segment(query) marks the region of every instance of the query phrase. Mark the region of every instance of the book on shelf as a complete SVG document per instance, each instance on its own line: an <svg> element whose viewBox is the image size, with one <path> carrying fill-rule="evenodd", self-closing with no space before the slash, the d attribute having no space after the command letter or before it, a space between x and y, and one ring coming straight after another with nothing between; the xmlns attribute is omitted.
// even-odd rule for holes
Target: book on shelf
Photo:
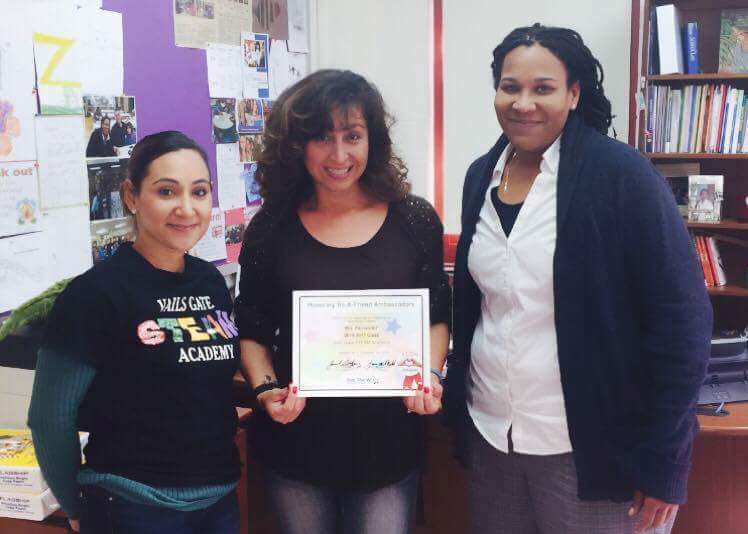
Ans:
<svg viewBox="0 0 748 534"><path fill-rule="evenodd" d="M688 218L689 222L719 223L722 218L723 189L724 177L721 175L689 175L689 195Z"/></svg>
<svg viewBox="0 0 748 534"><path fill-rule="evenodd" d="M649 19L648 51L648 56L647 71L649 75L656 75L660 73L659 62L659 54L657 38L657 28L656 9L654 6L650 8Z"/></svg>
<svg viewBox="0 0 748 534"><path fill-rule="evenodd" d="M748 72L748 8L741 9L724 9L721 13L721 24L719 54L719 72L743 73Z"/></svg>
<svg viewBox="0 0 748 534"><path fill-rule="evenodd" d="M699 55L698 46L698 37L699 35L697 22L688 22L685 28L685 40L684 38L686 65L686 73L691 74L696 74L700 73Z"/></svg>
<svg viewBox="0 0 748 534"><path fill-rule="evenodd" d="M680 11L673 4L656 7L657 34L659 57L659 66L660 74L665 74L684 73L683 49L681 36L682 28Z"/></svg>
<svg viewBox="0 0 748 534"><path fill-rule="evenodd" d="M715 282L713 276L705 241L704 236L698 235L695 238L696 245L702 270L704 277L706 287L715 287Z"/></svg>
<svg viewBox="0 0 748 534"><path fill-rule="evenodd" d="M681 162L679 163L661 163L655 164L656 169L664 178L674 196L679 211L684 218L688 218L689 194L689 175L699 175L701 172L701 165L697 162Z"/></svg>
<svg viewBox="0 0 748 534"><path fill-rule="evenodd" d="M726 83L709 83L707 84L691 84L678 88L673 88L668 85L652 85L648 86L647 105L647 132L645 149L650 152L677 153L718 153L731 154L748 153L748 94L745 89L738 88Z"/></svg>
<svg viewBox="0 0 748 534"><path fill-rule="evenodd" d="M727 285L727 280L722 259L716 239L712 236L704 236L706 241L707 250L709 255L710 264L712 269L716 287L721 287Z"/></svg>

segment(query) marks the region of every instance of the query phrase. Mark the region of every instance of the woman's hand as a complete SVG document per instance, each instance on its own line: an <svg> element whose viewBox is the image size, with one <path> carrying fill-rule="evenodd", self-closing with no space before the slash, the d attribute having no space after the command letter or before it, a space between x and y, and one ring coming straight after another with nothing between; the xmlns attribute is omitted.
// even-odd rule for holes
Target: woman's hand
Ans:
<svg viewBox="0 0 748 534"><path fill-rule="evenodd" d="M71 531L74 532L78 533L80 530L79 520L75 519L69 519L69 526Z"/></svg>
<svg viewBox="0 0 748 534"><path fill-rule="evenodd" d="M679 506L675 504L671 504L650 496L646 496L640 491L635 491L634 500L629 511L629 516L639 515L639 521L634 530L635 534L639 534L647 531L651 529L660 527L671 519L677 513Z"/></svg>
<svg viewBox="0 0 748 534"><path fill-rule="evenodd" d="M305 407L306 399L297 396L297 387L291 383L285 388L275 388L264 392L257 396L257 401L274 421L283 424L287 424L294 421L298 417Z"/></svg>
<svg viewBox="0 0 748 534"><path fill-rule="evenodd" d="M420 387L416 392L415 396L404 397L403 401L408 412L412 412L421 415L429 415L434 414L440 411L442 407L442 402L443 386L438 382L434 382L431 387L427 386L422 389Z"/></svg>

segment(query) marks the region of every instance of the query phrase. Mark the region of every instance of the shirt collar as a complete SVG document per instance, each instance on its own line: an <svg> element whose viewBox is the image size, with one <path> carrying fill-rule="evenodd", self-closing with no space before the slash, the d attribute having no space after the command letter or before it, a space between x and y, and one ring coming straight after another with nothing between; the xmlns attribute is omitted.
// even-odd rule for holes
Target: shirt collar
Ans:
<svg viewBox="0 0 748 534"><path fill-rule="evenodd" d="M540 165L540 172L557 175L560 159L560 155L561 133L556 139L546 150L543 155ZM512 145L509 143L500 156L494 169L494 173L492 182L496 182L500 181L502 172L507 161L506 160L512 149Z"/></svg>

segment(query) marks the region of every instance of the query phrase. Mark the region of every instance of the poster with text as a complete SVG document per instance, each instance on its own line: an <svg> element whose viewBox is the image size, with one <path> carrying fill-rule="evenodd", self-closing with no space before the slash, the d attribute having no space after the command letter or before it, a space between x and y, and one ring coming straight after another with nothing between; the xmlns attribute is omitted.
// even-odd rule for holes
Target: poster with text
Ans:
<svg viewBox="0 0 748 534"><path fill-rule="evenodd" d="M32 232L38 230L39 218L39 202L37 168L34 162L9 162L0 164L0 236L5 236Z"/></svg>
<svg viewBox="0 0 748 534"><path fill-rule="evenodd" d="M225 238L227 257L227 262L233 263L237 262L240 253L243 236L245 228L244 208L235 208L224 212L225 222Z"/></svg>
<svg viewBox="0 0 748 534"><path fill-rule="evenodd" d="M269 39L267 34L243 32L241 41L242 53L242 70L243 96L246 98L269 98L268 60L269 44Z"/></svg>

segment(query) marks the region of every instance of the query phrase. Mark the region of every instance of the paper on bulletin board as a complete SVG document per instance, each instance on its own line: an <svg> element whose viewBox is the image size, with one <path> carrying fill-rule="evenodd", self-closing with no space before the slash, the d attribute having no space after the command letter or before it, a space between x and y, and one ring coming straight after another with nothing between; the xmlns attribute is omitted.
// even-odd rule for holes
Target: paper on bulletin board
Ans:
<svg viewBox="0 0 748 534"><path fill-rule="evenodd" d="M208 261L214 261L225 260L227 256L227 251L225 237L225 227L224 214L221 208L213 208L211 216L210 224L206 233L196 244L190 251L192 255Z"/></svg>
<svg viewBox="0 0 748 534"><path fill-rule="evenodd" d="M89 217L87 205L44 211L41 218L41 226L47 237L47 255L49 267L49 284L54 283L62 279L76 276L84 272L92 266L92 258L91 243L89 233Z"/></svg>
<svg viewBox="0 0 748 534"><path fill-rule="evenodd" d="M309 34L307 0L288 0L288 27L289 31L288 46L290 51L300 53L309 53Z"/></svg>
<svg viewBox="0 0 748 534"><path fill-rule="evenodd" d="M209 97L229 97L234 98L242 95L242 60L241 47L237 45L233 46L220 43L208 43L206 51L209 91Z"/></svg>
<svg viewBox="0 0 748 534"><path fill-rule="evenodd" d="M231 263L237 262L241 248L242 239L245 227L244 208L235 208L224 212L225 222L225 239L227 255L227 261Z"/></svg>
<svg viewBox="0 0 748 534"><path fill-rule="evenodd" d="M38 230L39 220L39 195L36 162L9 162L0 164L0 236L5 236L33 232Z"/></svg>
<svg viewBox="0 0 748 534"><path fill-rule="evenodd" d="M83 113L82 102L82 77L80 68L85 60L81 44L81 32L86 30L79 22L77 15L78 8L72 3L38 0L32 4L31 10L34 52L41 114L70 115Z"/></svg>
<svg viewBox="0 0 748 534"><path fill-rule="evenodd" d="M268 63L268 51L269 39L267 34L243 32L241 41L242 53L242 66L243 96L246 98L269 98Z"/></svg>
<svg viewBox="0 0 748 534"><path fill-rule="evenodd" d="M245 206L245 184L243 178L244 164L239 161L238 148L237 143L231 144L216 144L218 195L219 206L224 210L228 210Z"/></svg>
<svg viewBox="0 0 748 534"><path fill-rule="evenodd" d="M47 254L47 239L42 231L17 236L0 238L0 313L6 312L40 293L49 286Z"/></svg>
<svg viewBox="0 0 748 534"><path fill-rule="evenodd" d="M289 36L288 17L288 8L286 0L252 0L252 30L256 32L269 34L270 38L286 40Z"/></svg>
<svg viewBox="0 0 748 534"><path fill-rule="evenodd" d="M122 17L121 13L90 8L78 9L77 17L78 24L84 28L80 32L80 45L84 60L82 64L86 67L81 71L81 80L83 88L87 94L110 94L119 95L123 94L123 40Z"/></svg>
<svg viewBox="0 0 748 534"><path fill-rule="evenodd" d="M287 41L271 40L271 44L269 57L270 71L270 92L271 98L275 99L287 88L306 76L308 72L308 54L289 52Z"/></svg>
<svg viewBox="0 0 748 534"><path fill-rule="evenodd" d="M251 31L251 10L247 0L214 0L210 1L194 0L174 0L173 10L174 16L175 42L178 47L205 48L209 42L217 42L226 44L235 45L239 42L241 31Z"/></svg>
<svg viewBox="0 0 748 534"><path fill-rule="evenodd" d="M28 12L24 5L13 4L12 9L7 0L2 0L0 4L0 11L3 29L0 33L0 162L7 161L32 160L36 159L34 131L34 115L36 111L36 97L34 93L35 78L33 59L33 44L27 16Z"/></svg>
<svg viewBox="0 0 748 534"><path fill-rule="evenodd" d="M36 116L36 130L39 172L39 193L41 209L46 209L87 203L87 175L85 158L84 119L79 116Z"/></svg>

